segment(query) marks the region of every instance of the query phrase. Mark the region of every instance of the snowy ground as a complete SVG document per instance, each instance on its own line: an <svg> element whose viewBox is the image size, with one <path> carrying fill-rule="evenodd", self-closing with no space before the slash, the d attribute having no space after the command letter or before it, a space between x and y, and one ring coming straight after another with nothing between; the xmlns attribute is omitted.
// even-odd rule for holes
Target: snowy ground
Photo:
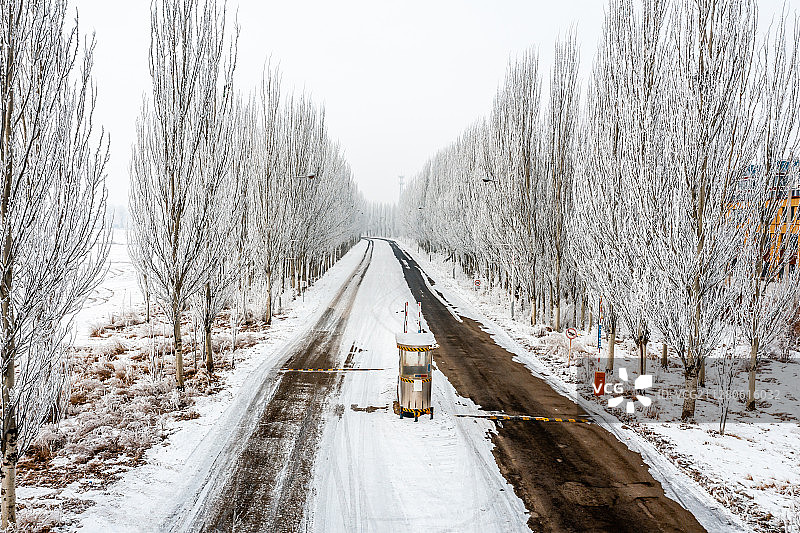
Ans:
<svg viewBox="0 0 800 533"><path fill-rule="evenodd" d="M137 285L135 272L131 264L127 248L127 231L122 229L113 229L106 272L103 280L99 285L89 296L82 309L75 316L73 320L73 338L76 345L86 345L92 327L98 324L109 324L135 309L141 309L144 300L142 294Z"/></svg>
<svg viewBox="0 0 800 533"><path fill-rule="evenodd" d="M313 492L306 506L306 528L318 531L470 530L481 531L527 531L525 508L497 469L487 437L494 424L484 420L453 418L452 413L476 411L479 407L458 396L439 370L434 372L435 419L401 420L392 413L396 379L394 333L402 327L402 304L413 299L398 264L386 243L377 242L372 264L359 292L341 346L359 348L353 366L386 369L381 371L346 373L338 396L332 398L314 471ZM251 422L246 406L266 397L284 360L357 264L363 250L362 242L278 318L267 333L250 333L257 345L237 351L236 369L224 368L213 383L204 384L215 393L198 391L183 405L169 406L171 395L146 388L136 394L152 394L158 400L147 424L158 424L156 439L140 445L147 450L141 460L73 448L67 456L55 459L54 468L88 453L89 462L62 483L20 486L17 496L29 524L58 526L65 531L155 531L205 490L206 484L236 454L235 430ZM622 441L641 453L669 495L694 512L705 525L725 522L718 501L748 521L749 528L765 531L800 531L800 432L796 419L800 363L794 360L787 363L769 362L760 376L759 389L780 389L783 397L760 403L760 423L749 423L740 406L733 405L726 435L719 435L716 423L681 424L669 409L653 410L650 424L621 416L584 393L588 408ZM522 316L510 321L508 301L499 293L474 291L466 278L451 279L451 264L414 252L416 258L459 312L481 321L536 374L546 377L558 391L574 392L583 375L579 366L566 367L564 336L555 332L536 337ZM90 325L109 324L143 309L122 233L114 236L109 274L75 320L76 343L87 346L85 377L77 383L82 393L101 383L103 371L122 386L133 372L137 325L89 337ZM127 408L104 396L101 403L75 404L72 418L62 423L62 432L80 430L89 449L95 440L105 445L116 432L89 415ZM666 390L679 386L679 371L655 371L657 387ZM617 345L616 366L634 367L629 340ZM709 395L698 402L698 416L713 421L718 406ZM596 349L596 332L574 342L575 355ZM125 353L112 356L116 342L123 342ZM714 370L709 368L709 388L714 386ZM109 484L110 474L120 479Z"/></svg>
<svg viewBox="0 0 800 533"><path fill-rule="evenodd" d="M579 393L593 409L616 421L610 429L622 439L645 439L682 472L692 479L717 501L747 522L749 528L762 531L800 532L800 427L797 416L800 410L800 361L795 357L787 362L767 361L758 375L757 388L766 398L758 403L758 414L746 413L741 402L732 401L725 435L719 435L718 374L713 362L707 368L707 385L697 403L697 424L680 423L679 401L658 401L658 395L667 396L676 394L682 387L680 368L671 367L668 372L658 368L660 345L651 343L649 369L654 375L656 400L645 416L631 417L607 406L608 395L599 399L594 397L586 380L592 373L597 351L597 328L573 342L573 355L577 361L567 366L567 342L563 333L547 332L542 327L532 328L527 324L527 314L517 310L517 320L510 319L510 302L501 291L476 290L471 279L457 271L454 280L452 265L441 256L419 253L413 244L404 247L434 279L438 290L465 315L478 319L489 327L501 329L512 337L509 346L534 373L543 373L550 382L567 393ZM615 367L638 368L632 342L626 340L616 345ZM746 390L746 373L740 372L735 378L733 389ZM657 478L658 459L653 456L648 461ZM605 354L608 341L605 337L603 343ZM737 354L745 348L737 347Z"/></svg>
<svg viewBox="0 0 800 533"><path fill-rule="evenodd" d="M231 440L239 426L248 424L250 414L244 408L262 393L261 383L274 377L293 344L324 309L324 303L328 301L358 262L364 245L360 243L305 293L304 299L296 300L287 315L270 327L267 340L249 349L235 369L224 373L222 391L214 395L198 399L193 408L200 415L195 420L169 422L170 437L162 443L150 449L145 456L145 464L124 474L121 480L104 491L86 492L80 496L97 502L80 519L79 531L157 531L185 502L194 501L222 462L226 461L235 445Z"/></svg>
<svg viewBox="0 0 800 533"><path fill-rule="evenodd" d="M396 399L397 357L394 334L402 329L404 304L414 300L404 280L401 267L386 242L376 241L372 264L361 286L342 343L343 348L353 345L361 349L353 366L386 369L378 372L353 372L345 375L340 397L335 400L326 424L314 474L313 497L308 505L309 531L472 531L491 532L528 531L526 509L497 468L486 434L495 426L490 421L453 417L453 413L477 411L477 407L469 400L458 396L444 375L438 369L433 374L435 413L433 420L423 416L417 424L411 419L400 420L392 411L392 402Z"/></svg>
<svg viewBox="0 0 800 533"><path fill-rule="evenodd" d="M150 349L169 351L173 343L163 317L154 312L153 327L141 323L144 311L125 243L125 232L115 230L108 274L73 321L75 350L72 363L72 395L67 417L57 426L47 425L32 449L23 457L18 476L18 498L22 530L45 531L61 526L60 530L73 530L81 525L88 531L130 531L157 530L152 521L167 512L153 502L164 502L164 494L173 495L190 453L214 439L201 439L212 430L225 413L235 413L242 400L256 385L249 381L251 376L270 371L286 347L298 336L348 274L357 260L349 254L303 295L290 302L267 330L257 324L237 334L236 369L230 370L230 330L224 317L214 326L214 344L217 372L211 380L202 372L195 372L191 355L186 358L187 393L179 400L174 393L174 367L170 353L155 359L164 367L153 366ZM183 327L187 349L193 349L192 323L187 314ZM109 482L121 476L123 480L109 487Z"/></svg>

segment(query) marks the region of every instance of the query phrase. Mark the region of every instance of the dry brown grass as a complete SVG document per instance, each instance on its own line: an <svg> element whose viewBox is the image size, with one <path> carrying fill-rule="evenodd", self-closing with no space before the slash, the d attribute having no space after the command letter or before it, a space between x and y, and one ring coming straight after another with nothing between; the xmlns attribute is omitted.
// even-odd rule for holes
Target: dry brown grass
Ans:
<svg viewBox="0 0 800 533"><path fill-rule="evenodd" d="M109 369L109 364L105 364L101 366L97 364L93 367L92 372L100 381L104 381L110 378L114 370L113 364L112 366L111 364Z"/></svg>
<svg viewBox="0 0 800 533"><path fill-rule="evenodd" d="M187 420L191 420L199 418L200 414L193 410L187 411L180 411L174 419L182 421Z"/></svg>
<svg viewBox="0 0 800 533"><path fill-rule="evenodd" d="M113 339L101 348L100 354L103 355L112 360L117 357L125 353L128 348L118 339Z"/></svg>
<svg viewBox="0 0 800 533"><path fill-rule="evenodd" d="M175 402L174 347L170 329L157 321L149 326L137 326L143 321L132 316L128 321L117 318L113 324L98 324L92 328L91 335L99 340L90 341L88 348L76 350L71 359L73 387L68 403L66 417L57 425L46 425L39 437L19 462L19 485L58 489L73 483L87 489L101 488L115 479L124 471L142 463L146 450L169 435L168 420L192 420L201 416L193 407L195 397L220 392L223 382L218 375L209 375L204 371L202 354L198 352L198 370L193 369L193 332L187 328L184 332L186 391ZM229 368L232 336L217 329L212 339L215 363L215 374ZM55 518L34 499L27 515L28 523L56 524L60 516ZM240 332L236 338L236 349L243 349L256 345L265 335L263 330L252 332ZM152 376L151 354L154 349L163 368L156 377ZM197 339L201 349L203 345L201 333ZM48 529L29 529L34 532Z"/></svg>
<svg viewBox="0 0 800 533"><path fill-rule="evenodd" d="M104 332L105 334L105 326L99 322L94 324L90 325L89 336L94 338L101 337Z"/></svg>
<svg viewBox="0 0 800 533"><path fill-rule="evenodd" d="M72 393L69 401L70 405L75 406L85 404L87 401L87 396L86 392L81 390L77 390Z"/></svg>

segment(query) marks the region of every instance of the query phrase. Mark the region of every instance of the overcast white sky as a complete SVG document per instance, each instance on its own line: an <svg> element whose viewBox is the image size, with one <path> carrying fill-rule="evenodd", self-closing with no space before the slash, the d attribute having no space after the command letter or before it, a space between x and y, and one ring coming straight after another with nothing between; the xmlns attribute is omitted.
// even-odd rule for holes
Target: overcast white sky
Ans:
<svg viewBox="0 0 800 533"><path fill-rule="evenodd" d="M369 200L394 202L398 195L398 175L412 176L437 150L451 142L470 123L488 111L497 86L502 80L509 57L531 46L539 47L542 72L548 74L554 41L574 25L581 43L583 79L589 69L601 26L605 2L601 0L564 0L560 2L525 0L394 0L227 0L231 17L237 12L241 30L237 74L238 88L246 93L256 88L266 58L280 63L285 86L306 90L318 101L325 104L330 135L340 141L360 188ZM99 90L96 119L112 134L108 183L111 204L127 204L128 166L135 123L144 92L151 89L147 63L149 40L149 0L72 0L77 7L83 32L96 31L95 77ZM779 0L761 1L762 20L768 18L783 3ZM799 8L800 0L789 0L791 8Z"/></svg>

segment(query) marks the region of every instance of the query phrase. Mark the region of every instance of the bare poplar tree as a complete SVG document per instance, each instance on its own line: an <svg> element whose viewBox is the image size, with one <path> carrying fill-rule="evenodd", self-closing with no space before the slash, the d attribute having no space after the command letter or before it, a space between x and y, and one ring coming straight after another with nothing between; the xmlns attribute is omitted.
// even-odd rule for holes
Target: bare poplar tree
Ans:
<svg viewBox="0 0 800 533"><path fill-rule="evenodd" d="M738 182L730 197L735 208L746 212L747 234L737 255L735 284L741 291L736 317L744 335L750 345L747 409L755 409L755 385L757 365L768 345L788 329L788 323L795 313L800 295L800 272L794 270L798 252L798 213L790 205L793 194L800 186L796 157L800 143L800 69L798 51L800 40L800 25L796 19L787 40L787 21L784 13L777 24L774 39L766 38L758 53L759 65L756 87L760 97L758 130L762 137L756 162Z"/></svg>
<svg viewBox="0 0 800 533"><path fill-rule="evenodd" d="M577 134L579 88L577 76L579 58L576 38L573 32L562 42L556 43L554 58L550 81L550 97L544 136L546 149L545 163L549 184L546 200L547 205L548 251L552 258L552 280L554 287L555 329L561 331L561 303L563 274L562 270L568 257L567 251L568 247L567 221L572 209L572 185Z"/></svg>
<svg viewBox="0 0 800 533"><path fill-rule="evenodd" d="M250 248L254 263L254 270L265 282L266 301L264 321L268 324L272 323L274 279L282 260L286 256L288 227L289 222L285 198L285 187L289 184L285 167L283 147L285 143L282 127L280 75L277 69L267 68L263 73L259 96L257 118L260 122L259 129L259 140L256 145L256 171L253 175L248 189L250 234Z"/></svg>
<svg viewBox="0 0 800 533"><path fill-rule="evenodd" d="M184 388L181 318L190 297L202 287L207 275L202 259L209 241L208 231L218 214L216 201L223 176L203 171L199 164L209 133L216 125L211 123L219 108L220 90L230 90L233 60L223 67L225 43L225 9L220 10L214 0L158 0L151 5L150 73L153 85L152 102L146 101L137 125L137 142L133 150L130 209L135 231L131 244L143 251L132 254L137 270L147 272L148 283L156 299L162 304L173 327L177 387ZM224 69L224 80L219 78Z"/></svg>
<svg viewBox="0 0 800 533"><path fill-rule="evenodd" d="M585 237L576 239L573 248L578 255L578 269L590 285L608 304L611 324L618 315L634 339L639 355L639 374L646 372L646 346L649 339L648 311L653 269L646 259L650 245L648 227L642 220L657 215L666 208L661 201L662 191L644 188L639 184L654 180L664 167L663 123L670 110L665 107L668 66L663 32L668 2L655 0L645 1L638 10L629 0L611 1L604 26L603 40L599 48L588 97L586 132L579 163L580 177L575 184L575 215L572 220L574 234ZM607 370L613 370L613 357L609 356ZM656 196L646 196L647 192L660 193ZM613 339L608 352L613 353Z"/></svg>
<svg viewBox="0 0 800 533"><path fill-rule="evenodd" d="M752 80L756 27L755 3L749 0L686 0L676 4L671 21L667 45L674 55L665 105L670 111L663 126L666 160L664 171L653 175L653 180L640 182L645 198L660 198L659 204L666 207L660 216L643 218L651 237L645 256L652 265L654 289L649 313L654 323L681 358L684 366L685 390L682 419L694 417L699 378L706 358L719 343L721 335L731 319L730 314L735 298L735 287L728 282L732 266L745 239L745 225L739 211L730 209L728 194L754 156L756 111Z"/></svg>
<svg viewBox="0 0 800 533"><path fill-rule="evenodd" d="M484 137L481 169L490 180L482 188L487 206L485 216L476 220L488 219L487 227L481 233L489 238L479 239L485 242L475 250L482 249L502 263L513 273L512 277L528 287L531 300L535 297L537 285L537 267L543 246L543 233L541 229L542 205L541 199L544 176L541 160L540 115L541 81L538 56L533 49L508 64L504 86L496 95L491 115L487 124L481 131ZM536 306L531 301L531 326L537 321ZM478 183L483 178L472 173L472 183ZM470 154L470 147L465 147L464 154Z"/></svg>
<svg viewBox="0 0 800 533"><path fill-rule="evenodd" d="M200 151L197 169L202 176L203 188L208 196L211 211L216 216L204 218L203 222L206 226L203 230L205 240L202 252L197 259L205 278L199 294L195 295L194 309L204 332L204 356L206 371L210 374L214 369L212 342L212 323L221 311L236 277L237 240L235 236L236 223L243 205L242 192L238 187L249 153L241 151L241 139L250 134L237 128L239 115L235 112L235 103L230 85L226 84L218 97L213 109ZM232 79L230 71L225 79Z"/></svg>
<svg viewBox="0 0 800 533"><path fill-rule="evenodd" d="M91 79L93 41L81 52L78 27L65 28L67 2L58 0L41 1L3 0L0 11L0 100L2 104L2 130L0 134L0 167L3 173L0 194L0 356L2 360L2 470L2 528L16 525L16 467L19 456L24 453L45 421L60 415L68 396L66 351L63 342L70 326L68 317L77 311L97 282L108 251L109 235L105 227L106 197L104 170L107 160L107 144L104 134L93 131L94 90Z"/></svg>

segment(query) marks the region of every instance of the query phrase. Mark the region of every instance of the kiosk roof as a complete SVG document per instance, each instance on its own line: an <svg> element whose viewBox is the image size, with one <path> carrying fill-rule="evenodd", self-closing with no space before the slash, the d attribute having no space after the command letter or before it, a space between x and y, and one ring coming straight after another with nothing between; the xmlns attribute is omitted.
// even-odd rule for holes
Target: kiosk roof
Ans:
<svg viewBox="0 0 800 533"><path fill-rule="evenodd" d="M432 346L436 344L434 336L432 333L427 332L425 333L396 333L396 340L397 344L406 346L423 347Z"/></svg>

